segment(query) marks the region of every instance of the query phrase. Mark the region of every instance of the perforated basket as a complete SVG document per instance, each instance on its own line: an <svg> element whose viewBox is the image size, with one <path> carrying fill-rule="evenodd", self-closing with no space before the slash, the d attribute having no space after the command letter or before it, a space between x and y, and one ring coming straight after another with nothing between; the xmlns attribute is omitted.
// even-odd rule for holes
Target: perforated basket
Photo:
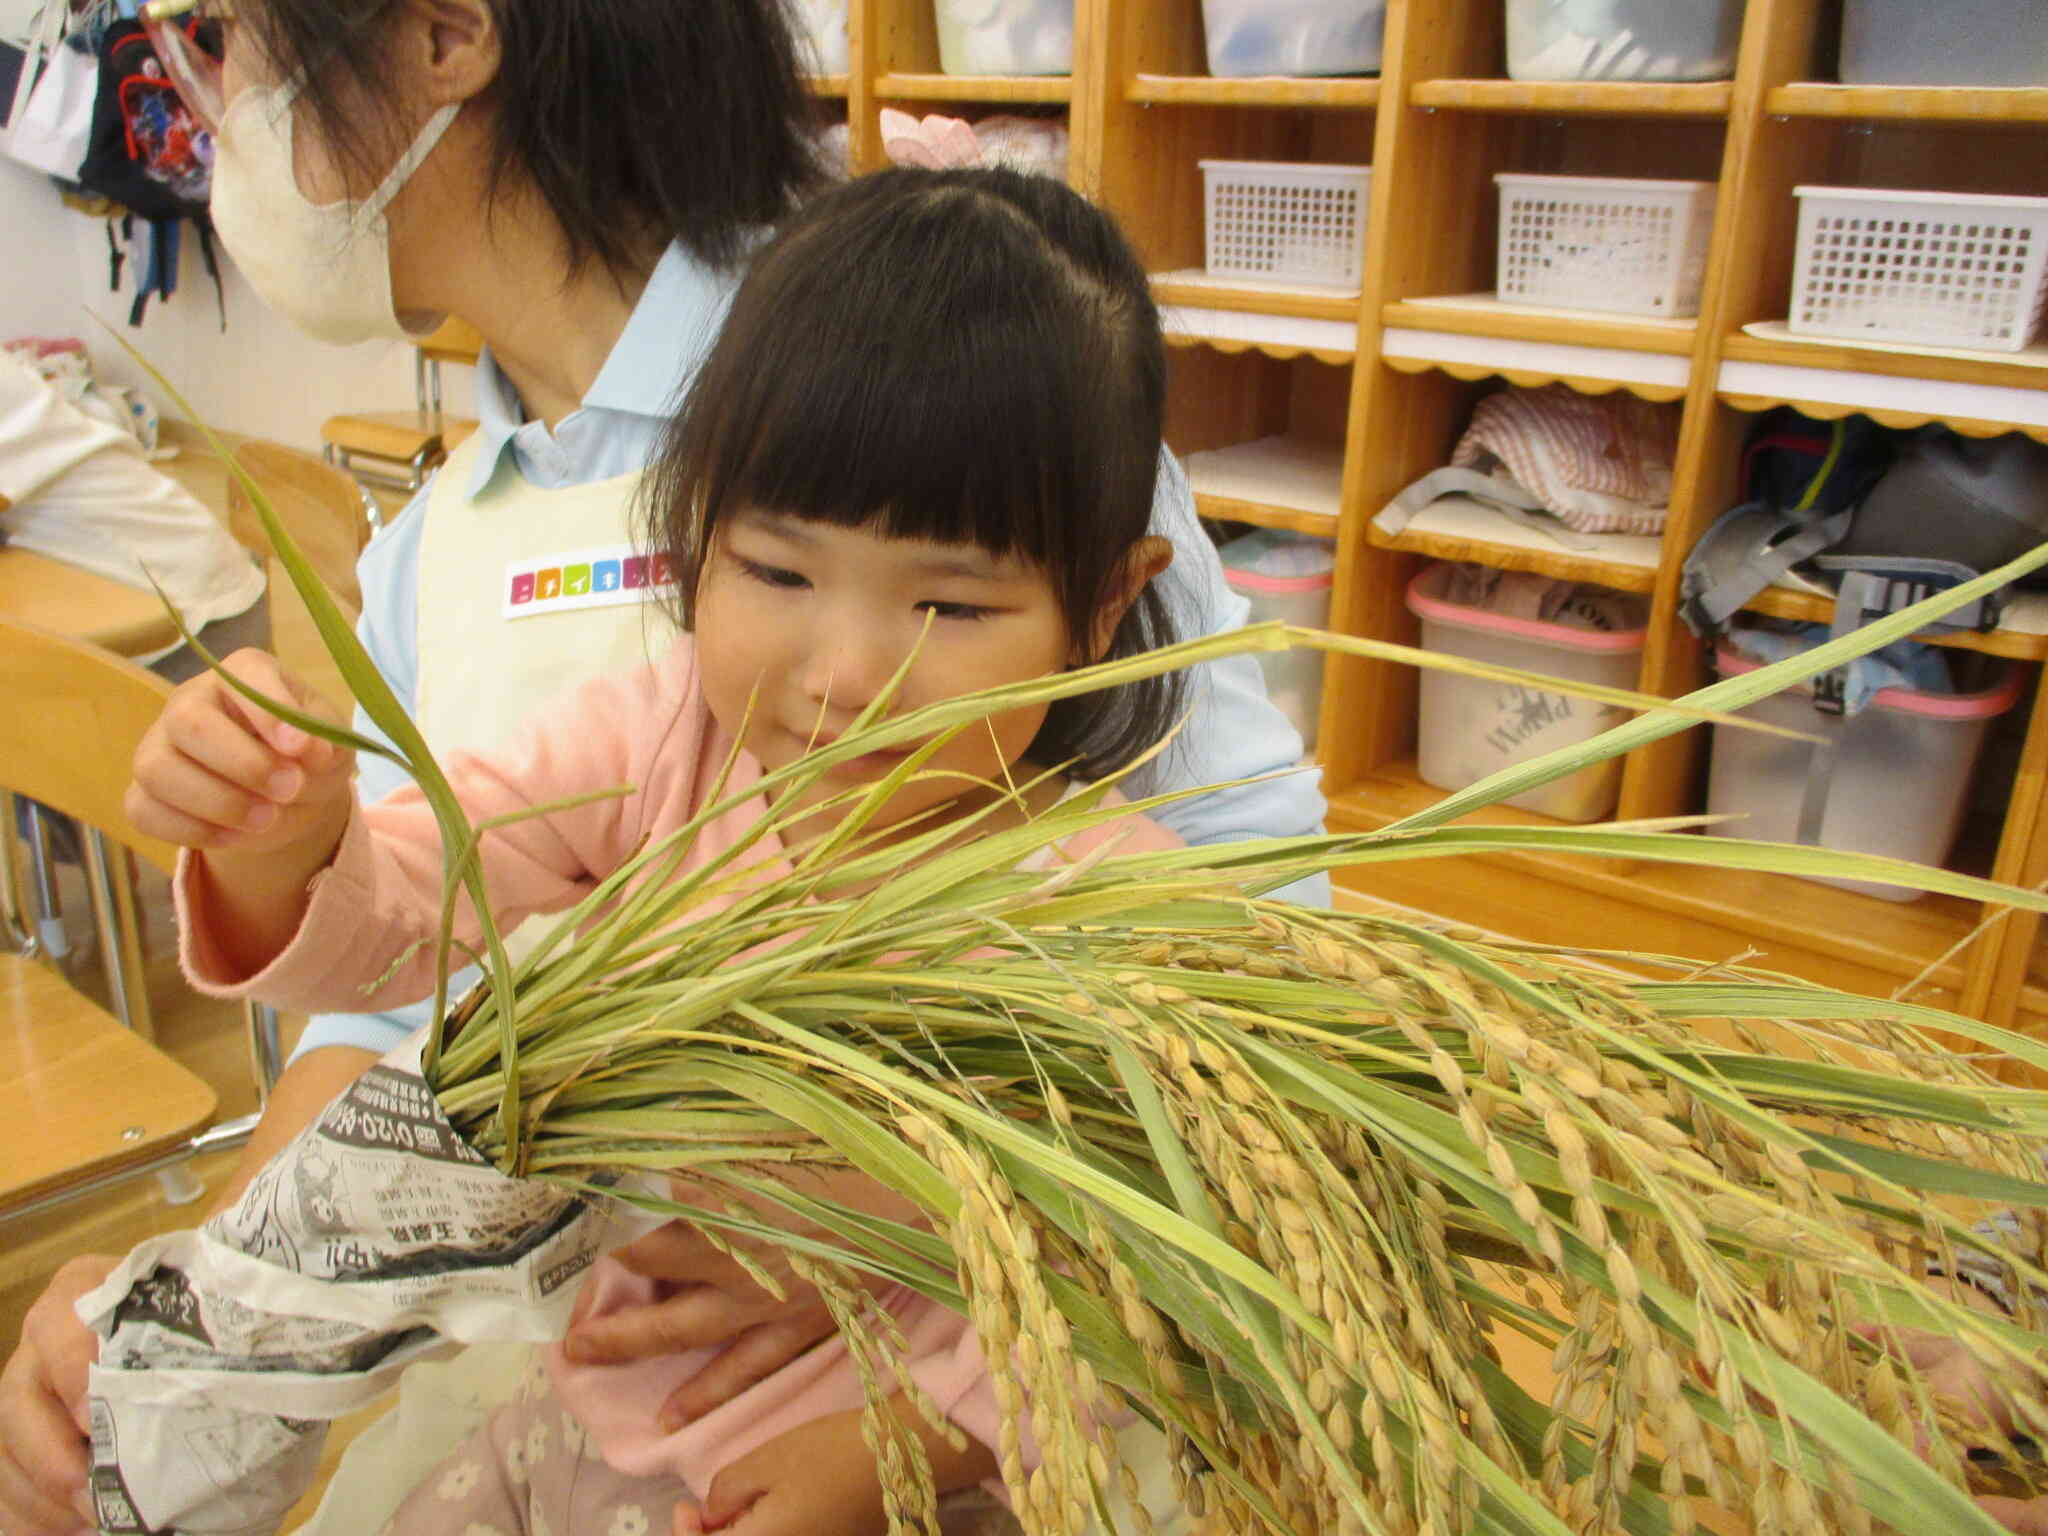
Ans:
<svg viewBox="0 0 2048 1536"><path fill-rule="evenodd" d="M1499 174L1500 218L1497 265L1497 295L1506 302L1671 318L1697 315L1716 195L1714 184L1706 182Z"/></svg>
<svg viewBox="0 0 2048 1536"><path fill-rule="evenodd" d="M2028 346L2040 327L2048 292L2043 263L2048 261L2048 198L1799 186L1800 211L1789 322L1793 333L2016 352Z"/></svg>
<svg viewBox="0 0 2048 1536"><path fill-rule="evenodd" d="M1212 275L1291 285L1324 285L1356 291L1360 284L1371 168L1363 166L1205 160L1200 161L1205 183L1206 271Z"/></svg>

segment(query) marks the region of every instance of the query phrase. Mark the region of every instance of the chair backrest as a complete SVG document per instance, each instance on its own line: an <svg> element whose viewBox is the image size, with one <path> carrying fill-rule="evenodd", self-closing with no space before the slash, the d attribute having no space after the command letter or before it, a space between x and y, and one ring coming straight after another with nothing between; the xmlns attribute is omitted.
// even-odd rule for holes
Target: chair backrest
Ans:
<svg viewBox="0 0 2048 1536"><path fill-rule="evenodd" d="M161 711L172 686L144 668L85 642L0 618L0 698L6 699L8 725L0 726L0 787L28 796L105 833L166 873L174 868L177 848L135 830L122 807L134 751Z"/></svg>
<svg viewBox="0 0 2048 1536"><path fill-rule="evenodd" d="M451 316L439 327L416 343L419 352L432 363L451 363L472 366L476 364L483 341L481 334L467 322Z"/></svg>
<svg viewBox="0 0 2048 1536"><path fill-rule="evenodd" d="M361 599L355 563L371 532L361 491L350 475L306 453L271 442L253 439L234 450L239 462L264 493L322 580L350 612L360 611ZM230 476L228 493L229 529L242 545L266 559L276 552L238 477Z"/></svg>

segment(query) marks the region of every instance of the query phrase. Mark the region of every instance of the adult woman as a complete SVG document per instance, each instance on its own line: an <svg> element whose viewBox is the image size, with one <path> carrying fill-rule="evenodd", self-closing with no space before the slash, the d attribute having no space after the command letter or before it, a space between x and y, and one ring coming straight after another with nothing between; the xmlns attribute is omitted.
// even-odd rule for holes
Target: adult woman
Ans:
<svg viewBox="0 0 2048 1536"><path fill-rule="evenodd" d="M521 577L628 543L628 503L670 402L710 343L754 233L777 220L817 178L795 48L776 0L232 0L219 79L215 215L225 245L265 298L310 332L336 341L402 333L456 312L484 334L477 432L363 559L364 640L436 749L487 745L542 698L597 672L643 660L664 638L634 592L550 594L579 600L509 603ZM571 1335L586 1359L620 1358L731 1340L723 1355L664 1414L693 1417L768 1373L830 1327L815 1299L776 1303L689 1229L666 1227L626 1255L651 1278L688 1277L667 1301ZM91 1343L68 1309L110 1261L82 1258L65 1267L33 1310L0 1383L0 1530L16 1536L74 1530L84 1509L80 1406ZM1173 782L1234 780L1292 765L1301 747L1244 659L1197 677ZM316 1020L277 1089L243 1165L243 1178L416 1021L387 1017ZM1240 623L1177 467L1166 460L1154 526L1176 545L1167 599L1184 634ZM1189 842L1311 830L1323 809L1312 775L1295 775L1188 802L1170 821ZM366 799L393 787L392 771L368 768Z"/></svg>

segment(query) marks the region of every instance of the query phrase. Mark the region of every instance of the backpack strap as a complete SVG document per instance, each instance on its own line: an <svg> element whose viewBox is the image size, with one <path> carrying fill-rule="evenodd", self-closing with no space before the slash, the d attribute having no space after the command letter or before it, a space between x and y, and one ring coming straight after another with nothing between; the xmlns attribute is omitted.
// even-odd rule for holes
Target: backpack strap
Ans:
<svg viewBox="0 0 2048 1536"><path fill-rule="evenodd" d="M1684 564L1678 612L1693 632L1703 637L1722 628L1747 602L1799 564L1840 542L1847 534L1853 513L1849 508L1819 517L1777 513L1764 502L1746 502L1721 515L1696 542Z"/></svg>
<svg viewBox="0 0 2048 1536"><path fill-rule="evenodd" d="M224 333L226 329L224 287L214 242L214 234L210 219L203 211L192 216L203 265L215 288L220 330Z"/></svg>
<svg viewBox="0 0 2048 1536"><path fill-rule="evenodd" d="M1390 536L1400 534L1417 515L1443 497L1462 494L1487 506L1520 525L1542 531L1567 548L1590 550L1598 547L1596 540L1575 535L1545 507L1541 499L1505 474L1492 474L1468 467L1440 467L1403 489L1373 517L1373 527Z"/></svg>

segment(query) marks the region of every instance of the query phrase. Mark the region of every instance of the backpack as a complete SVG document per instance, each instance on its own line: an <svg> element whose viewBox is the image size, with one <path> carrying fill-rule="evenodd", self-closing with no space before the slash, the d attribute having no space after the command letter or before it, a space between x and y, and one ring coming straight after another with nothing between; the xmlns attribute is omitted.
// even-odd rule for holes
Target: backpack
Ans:
<svg viewBox="0 0 2048 1536"><path fill-rule="evenodd" d="M1742 503L1719 517L1698 540L1685 562L1679 615L1701 637L1719 631L1755 594L1780 581L1835 597L1834 635L1974 578L2048 535L2048 452L2033 444L1966 447L1945 427L1895 434L1860 416L1820 423L1783 407L1761 417L1744 450ZM1930 633L1993 629L1999 621L2002 594L1994 593L1928 626ZM1839 700L1839 673L1815 681L1817 705Z"/></svg>
<svg viewBox="0 0 2048 1536"><path fill-rule="evenodd" d="M177 282L178 225L188 219L197 227L202 256L220 298L220 280L208 212L213 152L210 134L179 96L140 21L123 19L106 27L99 46L99 81L89 142L77 179L88 190L119 204L130 216L147 222L150 244L148 264L130 316L130 324L139 324L152 292L168 298ZM202 35L197 23L188 23L188 33L197 43ZM118 287L120 256L114 255L113 274Z"/></svg>

